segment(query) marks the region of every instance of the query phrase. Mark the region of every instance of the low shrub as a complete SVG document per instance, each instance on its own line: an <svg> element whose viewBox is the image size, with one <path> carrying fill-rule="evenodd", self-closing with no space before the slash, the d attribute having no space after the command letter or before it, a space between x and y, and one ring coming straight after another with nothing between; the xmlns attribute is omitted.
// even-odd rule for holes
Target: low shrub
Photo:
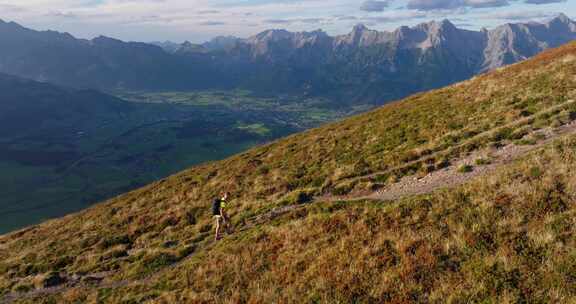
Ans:
<svg viewBox="0 0 576 304"><path fill-rule="evenodd" d="M126 235L120 235L118 236L114 236L103 239L99 244L100 249L107 249L116 245L125 244L131 244L130 236Z"/></svg>
<svg viewBox="0 0 576 304"><path fill-rule="evenodd" d="M483 158L477 158L475 161L475 165L479 166L491 164L491 161L489 159Z"/></svg>
<svg viewBox="0 0 576 304"><path fill-rule="evenodd" d="M146 256L144 258L142 261L142 264L146 270L151 271L171 265L175 263L179 260L177 256L171 252L159 251L161 252L156 252Z"/></svg>
<svg viewBox="0 0 576 304"><path fill-rule="evenodd" d="M473 171L473 167L471 165L465 164L463 164L458 167L457 171L461 173L468 173Z"/></svg>

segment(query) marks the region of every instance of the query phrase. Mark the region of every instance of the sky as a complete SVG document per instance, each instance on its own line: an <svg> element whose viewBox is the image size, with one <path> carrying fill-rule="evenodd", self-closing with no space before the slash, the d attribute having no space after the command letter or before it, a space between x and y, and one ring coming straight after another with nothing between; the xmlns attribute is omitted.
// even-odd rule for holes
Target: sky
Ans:
<svg viewBox="0 0 576 304"><path fill-rule="evenodd" d="M508 22L544 21L562 13L575 20L576 14L576 0L0 0L0 20L18 22L24 26L39 30L50 29L69 33L80 38L91 38L103 35L129 41L181 41L202 42L216 36L225 35L248 37L266 29L279 28L295 31L307 31L321 29L332 35L348 33L354 25L362 23L370 28L380 30L392 30L402 25L412 25L433 20L449 19L459 27L470 29L490 28Z"/></svg>

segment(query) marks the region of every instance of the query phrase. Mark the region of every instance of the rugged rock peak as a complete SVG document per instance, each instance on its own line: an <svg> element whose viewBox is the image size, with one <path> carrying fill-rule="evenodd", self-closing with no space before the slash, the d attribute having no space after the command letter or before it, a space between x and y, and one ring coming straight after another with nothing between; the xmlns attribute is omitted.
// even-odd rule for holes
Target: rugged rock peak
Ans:
<svg viewBox="0 0 576 304"><path fill-rule="evenodd" d="M320 30L309 32L291 32L284 30L268 30L250 38L242 41L252 46L252 54L256 56L266 54L269 52L271 47L278 48L273 46L282 44L282 48L288 47L297 49L309 45L316 45L321 42L331 39L326 33Z"/></svg>
<svg viewBox="0 0 576 304"><path fill-rule="evenodd" d="M308 37L321 38L325 38L330 36L327 33L320 29L309 32L301 32L302 35Z"/></svg>
<svg viewBox="0 0 576 304"><path fill-rule="evenodd" d="M326 39L330 39L330 37L324 31L320 30L315 30L317 31L307 32L301 32L295 33L292 39L293 39L293 43L295 47L301 47L308 44L313 44L318 43Z"/></svg>
<svg viewBox="0 0 576 304"><path fill-rule="evenodd" d="M124 42L120 40L102 35L92 39L92 43L94 44L109 45L115 45L124 44Z"/></svg>
<svg viewBox="0 0 576 304"><path fill-rule="evenodd" d="M275 41L277 41L289 38L294 34L284 29L270 29L272 30L267 30L260 33L250 38L249 37L249 41L254 42Z"/></svg>
<svg viewBox="0 0 576 304"><path fill-rule="evenodd" d="M426 23L421 24L417 27L431 34L439 34L446 33L457 30L456 26L446 19L443 20L439 22L437 21L433 21Z"/></svg>
<svg viewBox="0 0 576 304"><path fill-rule="evenodd" d="M502 35L507 35L511 37L513 37L517 31L518 32L520 30L517 24L507 23L505 24L497 27L493 30L489 32L491 32L491 34Z"/></svg>
<svg viewBox="0 0 576 304"><path fill-rule="evenodd" d="M406 26L401 26L395 30L394 33L398 36L400 37L405 36L411 31L410 27Z"/></svg>
<svg viewBox="0 0 576 304"><path fill-rule="evenodd" d="M369 30L364 24L358 24L354 26L352 32L353 34L358 33L362 33Z"/></svg>
<svg viewBox="0 0 576 304"><path fill-rule="evenodd" d="M329 38L328 34L325 32L321 30L314 30L316 31L308 32L301 32L295 33L294 38L297 39L312 40L316 40L325 38Z"/></svg>
<svg viewBox="0 0 576 304"><path fill-rule="evenodd" d="M150 42L149 44L160 47L161 48L165 51L169 53L174 53L180 48L181 44L170 41L166 41L162 42L160 41L156 41L154 42Z"/></svg>
<svg viewBox="0 0 576 304"><path fill-rule="evenodd" d="M364 46L371 45L382 42L384 36L391 33L383 32L379 32L375 30L368 29L365 25L361 24L357 24L349 34L336 37L335 42L336 45L343 45Z"/></svg>
<svg viewBox="0 0 576 304"><path fill-rule="evenodd" d="M567 16L565 14L561 14L556 17L550 20L547 24L548 27L560 30L565 30L567 29L571 31L576 31L576 23Z"/></svg>
<svg viewBox="0 0 576 304"><path fill-rule="evenodd" d="M358 24L354 26L350 34L348 35L350 36L354 39L358 39L362 37L365 33L369 31L369 29L363 24Z"/></svg>
<svg viewBox="0 0 576 304"><path fill-rule="evenodd" d="M445 19L441 21L433 21L426 23L419 24L415 27L415 31L420 33L418 35L421 39L425 37L419 44L414 46L422 49L426 49L439 46L448 41L455 36L458 30L449 20Z"/></svg>
<svg viewBox="0 0 576 304"><path fill-rule="evenodd" d="M206 50L202 45L194 44L189 41L185 41L176 49L176 53L190 53L205 52Z"/></svg>
<svg viewBox="0 0 576 304"><path fill-rule="evenodd" d="M559 15L552 19L549 23L562 23L567 24L574 23L568 16L563 13L560 13Z"/></svg>
<svg viewBox="0 0 576 304"><path fill-rule="evenodd" d="M444 31L451 30L457 30L457 28L450 20L446 19L445 19L440 22L441 29L446 30Z"/></svg>
<svg viewBox="0 0 576 304"><path fill-rule="evenodd" d="M487 41L483 53L483 62L480 68L480 72L488 71L493 69L525 59L542 50L552 43L544 38L554 36L549 33L539 38L533 34L538 33L537 28L544 26L541 24L513 24L509 23L504 25L499 26L494 29L487 32Z"/></svg>
<svg viewBox="0 0 576 304"><path fill-rule="evenodd" d="M209 41L202 44L203 47L209 50L226 50L231 49L237 46L238 44L239 43L243 41L243 39L233 36L219 36L215 37Z"/></svg>
<svg viewBox="0 0 576 304"><path fill-rule="evenodd" d="M427 32L418 27L413 28L406 26L401 26L395 30L392 34L394 38L392 38L399 49L409 49L420 48L420 44L425 40L426 40L428 36Z"/></svg>

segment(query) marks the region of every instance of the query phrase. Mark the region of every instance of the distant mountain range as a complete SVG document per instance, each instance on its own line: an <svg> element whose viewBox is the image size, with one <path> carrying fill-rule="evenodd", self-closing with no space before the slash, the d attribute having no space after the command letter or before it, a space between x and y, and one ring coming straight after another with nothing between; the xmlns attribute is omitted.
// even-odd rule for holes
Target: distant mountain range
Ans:
<svg viewBox="0 0 576 304"><path fill-rule="evenodd" d="M528 23L506 24L490 30L474 31L459 29L449 21L423 23L414 27L403 26L392 32L379 32L358 24L349 34L332 37L321 31L295 33L283 30L268 30L246 39L231 37L219 37L201 45L188 42L177 44L168 42L151 44L127 42L105 37L88 40L76 39L70 35L50 31L40 32L27 29L15 23L0 22L0 72L72 86L111 89L179 90L237 88L249 89L258 94L280 93L329 98L347 104L361 102L379 103L403 97L412 93L442 86L472 77L477 74L531 57L545 49L558 46L576 38L576 23L562 14L545 23Z"/></svg>
<svg viewBox="0 0 576 304"><path fill-rule="evenodd" d="M91 40L77 39L69 34L50 31L33 31L13 22L8 23L0 21L0 72L45 82L51 82L55 84L78 87L103 88L190 89L211 86L225 81L219 79L210 79L210 75L217 75L217 73L201 69L210 65L190 56L183 58L169 54L159 47L144 43L126 42L102 36Z"/></svg>

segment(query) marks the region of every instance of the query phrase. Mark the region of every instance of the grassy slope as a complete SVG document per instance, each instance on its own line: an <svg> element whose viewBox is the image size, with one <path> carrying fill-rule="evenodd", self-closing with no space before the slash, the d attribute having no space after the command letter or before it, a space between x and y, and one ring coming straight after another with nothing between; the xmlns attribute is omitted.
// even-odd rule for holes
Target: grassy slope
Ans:
<svg viewBox="0 0 576 304"><path fill-rule="evenodd" d="M494 177L477 182L454 191L387 204L315 204L274 223L242 232L215 247L210 247L205 240L210 234L209 198L225 187L236 195L234 214L240 228L243 220L277 205L298 201L299 192L318 194L335 191L339 180L390 168L435 151L443 151L479 133L514 121L576 97L576 47L575 43L546 52L535 59L451 87L412 97L373 112L287 138L222 161L200 166L82 212L0 238L0 290L26 290L44 274L54 270L85 273L113 270L117 272L112 280L137 279L193 254L190 259L156 280L159 285L149 291L144 286L112 291L86 292L75 290L66 294L67 299L108 296L116 300L160 295L170 303L176 296L207 301L218 295L233 302L244 300L263 302L304 297L312 301L388 299L393 302L444 299L450 295L461 301L485 297L497 300L567 298L574 295L574 266L572 206L574 141L567 142ZM536 128L560 123L574 112L560 111L551 115L539 116L524 128ZM515 128L475 143L468 150L500 141L514 140ZM218 261L225 261L223 270L216 269Z"/></svg>
<svg viewBox="0 0 576 304"><path fill-rule="evenodd" d="M392 203L368 202L317 204L288 214L261 228L239 234L216 247L203 250L194 258L149 283L107 291L70 291L62 299L102 300L118 302L154 299L158 303L179 303L210 302L215 298L224 303L318 303L412 303L416 302L457 303L571 303L576 300L576 231L574 217L576 210L576 137L572 137L503 170L494 176L486 177L452 191L441 191L432 195L405 199Z"/></svg>

